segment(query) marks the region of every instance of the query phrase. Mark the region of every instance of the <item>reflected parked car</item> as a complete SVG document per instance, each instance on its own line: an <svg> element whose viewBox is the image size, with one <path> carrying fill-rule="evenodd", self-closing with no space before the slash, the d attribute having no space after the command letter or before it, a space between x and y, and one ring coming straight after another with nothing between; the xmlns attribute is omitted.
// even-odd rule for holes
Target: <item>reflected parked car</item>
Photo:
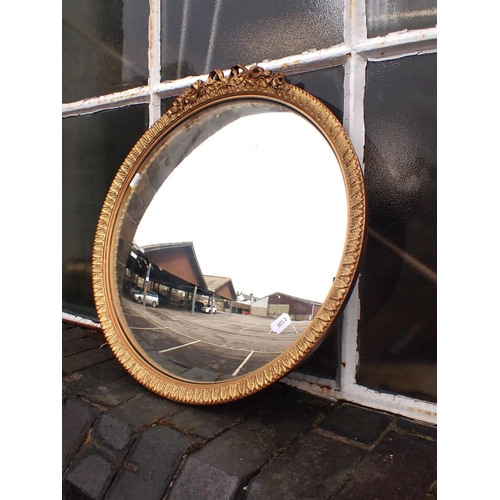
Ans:
<svg viewBox="0 0 500 500"><path fill-rule="evenodd" d="M202 312L209 314L211 313L214 314L218 311L217 310L215 306L204 305L201 309L201 313Z"/></svg>
<svg viewBox="0 0 500 500"><path fill-rule="evenodd" d="M199 312L201 311L202 307L204 307L204 305L202 302L196 301L194 305L194 311ZM192 308L192 301L188 301L186 307L189 310L193 309Z"/></svg>
<svg viewBox="0 0 500 500"><path fill-rule="evenodd" d="M146 305L149 305L155 308L159 305L159 297L157 293L151 291L147 291L146 296ZM134 293L134 300L140 304L142 304L143 303L144 295L142 291L141 291Z"/></svg>

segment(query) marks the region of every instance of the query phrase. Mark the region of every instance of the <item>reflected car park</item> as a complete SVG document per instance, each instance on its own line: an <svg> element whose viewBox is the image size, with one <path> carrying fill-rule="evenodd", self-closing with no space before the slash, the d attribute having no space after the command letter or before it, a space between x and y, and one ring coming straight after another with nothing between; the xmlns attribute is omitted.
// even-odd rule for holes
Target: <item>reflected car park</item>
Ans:
<svg viewBox="0 0 500 500"><path fill-rule="evenodd" d="M308 325L309 321L296 321L278 335L272 331L270 325L273 319L218 311L217 317L211 317L207 314L194 314L173 304L167 308L147 309L133 301L122 301L122 306L130 329L135 339L147 355L167 372L188 380L194 380L202 382L214 382L226 380L249 373L259 368L273 359L295 341Z"/></svg>

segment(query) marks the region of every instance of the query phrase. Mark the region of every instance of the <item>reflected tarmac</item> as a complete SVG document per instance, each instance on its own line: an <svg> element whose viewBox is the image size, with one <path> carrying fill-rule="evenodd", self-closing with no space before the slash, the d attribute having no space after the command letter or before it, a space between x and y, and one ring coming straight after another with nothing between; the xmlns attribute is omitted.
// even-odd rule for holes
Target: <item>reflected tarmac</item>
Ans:
<svg viewBox="0 0 500 500"><path fill-rule="evenodd" d="M310 321L295 321L279 334L272 332L270 326L274 319L248 315L232 314L221 312L215 314L195 313L175 307L170 307L146 308L125 296L122 300L123 311L132 335L148 356L170 374L192 381L203 382L211 382L222 381L247 374L261 367L274 359L292 344L307 327Z"/></svg>

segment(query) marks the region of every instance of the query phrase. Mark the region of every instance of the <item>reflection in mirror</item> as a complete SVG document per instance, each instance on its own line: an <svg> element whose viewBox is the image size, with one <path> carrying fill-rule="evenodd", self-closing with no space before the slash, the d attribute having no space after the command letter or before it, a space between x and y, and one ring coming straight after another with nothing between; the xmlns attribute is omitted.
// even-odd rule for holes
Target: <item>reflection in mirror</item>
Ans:
<svg viewBox="0 0 500 500"><path fill-rule="evenodd" d="M274 359L296 341L316 314L329 291L342 258L347 231L348 205L342 172L332 148L321 132L306 118L289 107L270 101L249 98L225 102L209 107L185 120L155 146L133 181L133 189L120 231L116 280L121 293L121 307L131 337L143 353L165 372L181 379L200 382L217 382L248 374Z"/></svg>

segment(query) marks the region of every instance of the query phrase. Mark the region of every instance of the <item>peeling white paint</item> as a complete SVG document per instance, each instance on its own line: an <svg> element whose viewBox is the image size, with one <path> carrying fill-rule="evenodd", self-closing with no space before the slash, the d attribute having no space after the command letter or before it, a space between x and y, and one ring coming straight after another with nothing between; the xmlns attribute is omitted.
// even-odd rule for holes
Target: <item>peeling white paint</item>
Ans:
<svg viewBox="0 0 500 500"><path fill-rule="evenodd" d="M150 91L149 108L149 126L151 127L161 116L161 97L150 90L157 87L161 80L161 43L160 39L161 27L161 0L150 0L149 35L148 65L149 71L149 75L148 82Z"/></svg>
<svg viewBox="0 0 500 500"><path fill-rule="evenodd" d="M344 89L345 89L344 100L344 115L343 124L348 134L359 159L362 169L364 172L363 156L365 137L364 114L364 99L365 89L366 59L354 53L345 66Z"/></svg>
<svg viewBox="0 0 500 500"><path fill-rule="evenodd" d="M146 86L106 95L81 100L70 103L66 103L62 105L62 118L94 113L98 111L114 109L131 105L138 104L149 103L149 87Z"/></svg>
<svg viewBox="0 0 500 500"><path fill-rule="evenodd" d="M357 41L352 47L353 51L362 54L370 60L389 60L405 56L416 55L427 53L433 53L437 51L437 27L432 28L407 31L407 30L391 33L385 36L362 40Z"/></svg>
<svg viewBox="0 0 500 500"><path fill-rule="evenodd" d="M344 11L344 30L346 43L351 47L364 42L367 38L367 29L366 16L365 1L354 1L350 0L345 2Z"/></svg>
<svg viewBox="0 0 500 500"><path fill-rule="evenodd" d="M435 404L398 395L383 393L369 389L360 385L352 385L349 387L341 390L338 396L339 398L376 409L398 414L410 418L433 424L437 424L437 405Z"/></svg>
<svg viewBox="0 0 500 500"><path fill-rule="evenodd" d="M357 337L358 322L360 317L360 311L359 290L358 288L359 278L351 294L350 298L344 309L342 326L341 351L340 355L341 363L338 371L340 379L339 383L341 390L355 385L356 381L356 371L358 362Z"/></svg>
<svg viewBox="0 0 500 500"><path fill-rule="evenodd" d="M282 383L313 394L319 395L328 399L336 400L339 393L339 388L336 381L332 379L320 378L292 371L292 372L280 380Z"/></svg>
<svg viewBox="0 0 500 500"><path fill-rule="evenodd" d="M362 170L364 170L363 157L365 138L364 115L364 103L366 59L354 51L345 67L344 94L344 125L359 159ZM356 382L355 375L358 361L357 340L358 323L360 316L360 302L358 285L359 276L342 314L341 343L340 362L338 372L339 384L340 388L353 386ZM346 41L351 46L359 45L365 42L367 36L365 2L347 2L345 16L345 25Z"/></svg>
<svg viewBox="0 0 500 500"><path fill-rule="evenodd" d="M276 60L271 61L267 60L256 62L246 66L249 67L256 65L260 66L268 70L282 72L287 75L302 73L344 64L349 59L349 48L345 43L330 47L317 50L307 51L301 54L289 56Z"/></svg>
<svg viewBox="0 0 500 500"><path fill-rule="evenodd" d="M100 323L97 323L92 320L74 315L68 313L62 312L62 321L76 324L88 327L96 328L100 329L101 327Z"/></svg>
<svg viewBox="0 0 500 500"><path fill-rule="evenodd" d="M333 402L343 400L380 410L385 411L430 424L437 424L437 405L435 404L398 395L383 393L358 385L352 384L348 390L339 390L334 380L311 377L296 372L292 372L285 377L280 382L303 391L320 396Z"/></svg>

